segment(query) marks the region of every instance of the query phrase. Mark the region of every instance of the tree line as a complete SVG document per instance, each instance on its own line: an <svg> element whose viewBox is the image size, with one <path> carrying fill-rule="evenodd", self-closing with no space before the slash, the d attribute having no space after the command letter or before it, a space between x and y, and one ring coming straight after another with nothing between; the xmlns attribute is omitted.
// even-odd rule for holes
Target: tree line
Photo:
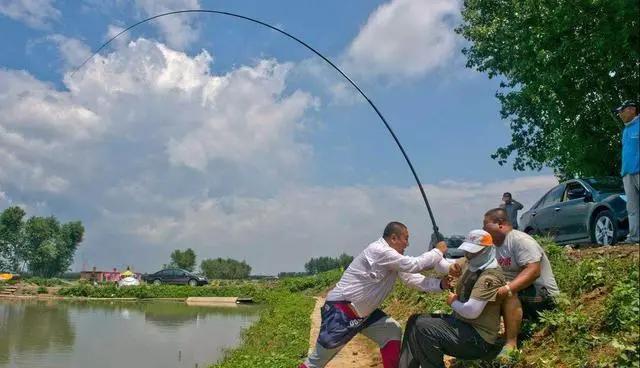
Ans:
<svg viewBox="0 0 640 368"><path fill-rule="evenodd" d="M216 259L203 259L200 264L200 269L204 275L210 279L245 279L249 277L252 268L244 261L239 261L231 259L214 258ZM172 252L170 256L170 263L163 266L166 268L180 268L190 271L194 271L196 264L196 254L190 247L185 250L181 250L177 249Z"/></svg>
<svg viewBox="0 0 640 368"><path fill-rule="evenodd" d="M80 221L61 223L55 216L43 217L35 216L25 219L26 213L22 208L15 206L4 209L0 215L0 269L16 272L29 272L36 276L45 277L54 277L66 272L72 263L75 252L78 246L82 241L85 229Z"/></svg>

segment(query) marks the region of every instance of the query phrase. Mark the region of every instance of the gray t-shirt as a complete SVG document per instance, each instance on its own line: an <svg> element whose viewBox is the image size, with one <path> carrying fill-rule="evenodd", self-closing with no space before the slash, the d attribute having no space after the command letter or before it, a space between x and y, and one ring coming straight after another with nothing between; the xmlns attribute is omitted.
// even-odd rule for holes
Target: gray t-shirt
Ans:
<svg viewBox="0 0 640 368"><path fill-rule="evenodd" d="M496 247L496 258L503 271L507 281L513 280L520 272L525 265L536 262L540 262L541 268L541 275L535 280L534 285L538 294L542 288L546 288L547 292L553 296L558 294L559 290L552 271L551 265L543 249L532 237L525 233L517 230L512 230L507 235L502 245Z"/></svg>
<svg viewBox="0 0 640 368"><path fill-rule="evenodd" d="M517 216L517 212L522 209L523 209L524 206L520 203L516 201L512 200L509 204L502 203L499 207L505 209L506 212L509 220L515 229L519 228L518 227Z"/></svg>

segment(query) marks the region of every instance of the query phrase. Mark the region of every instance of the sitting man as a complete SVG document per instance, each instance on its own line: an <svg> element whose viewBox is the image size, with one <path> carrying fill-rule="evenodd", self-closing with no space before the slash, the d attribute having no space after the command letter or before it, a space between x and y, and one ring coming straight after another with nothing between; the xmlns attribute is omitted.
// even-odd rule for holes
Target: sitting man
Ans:
<svg viewBox="0 0 640 368"><path fill-rule="evenodd" d="M554 298L558 295L559 291L550 263L542 247L530 235L512 228L508 214L503 208L495 208L486 212L484 219L484 229L491 234L496 245L497 260L504 273L507 284L498 290L498 296L504 300L502 307L502 314L504 319L506 340L504 348L500 354L501 358L509 358L510 353L517 349L517 340L523 316L530 320L536 320L539 316L538 312L554 308L555 306Z"/></svg>
<svg viewBox="0 0 640 368"><path fill-rule="evenodd" d="M446 243L440 241L434 249L416 257L405 256L404 251L408 245L409 232L406 226L398 222L391 222L385 228L382 237L365 248L350 264L335 287L328 293L325 304L321 310L321 326L315 349L298 368L324 367L358 332L370 338L379 346L384 368L397 368L400 350L401 327L398 323L378 308L391 291L398 277L407 284L422 291L441 291L449 287L446 280L426 278L418 272L437 266L447 248Z"/></svg>
<svg viewBox="0 0 640 368"><path fill-rule="evenodd" d="M495 257L496 251L490 234L483 230L472 230L458 249L464 250L466 261L462 265L462 274L457 282L455 294L450 293L447 301L454 311L453 315L438 316L414 315L408 320L404 335L399 367L408 368L445 368L443 360L444 354L467 360L478 359L491 359L497 355L501 347L497 340L500 324L500 302L497 298L498 289L506 283Z"/></svg>

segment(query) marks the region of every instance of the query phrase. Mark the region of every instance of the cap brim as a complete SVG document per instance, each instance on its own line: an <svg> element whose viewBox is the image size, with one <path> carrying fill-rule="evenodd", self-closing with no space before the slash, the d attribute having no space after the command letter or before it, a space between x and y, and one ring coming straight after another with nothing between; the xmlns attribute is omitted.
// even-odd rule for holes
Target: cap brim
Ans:
<svg viewBox="0 0 640 368"><path fill-rule="evenodd" d="M475 244L468 242L464 242L457 248L471 253L476 253L488 247L484 246L483 246Z"/></svg>

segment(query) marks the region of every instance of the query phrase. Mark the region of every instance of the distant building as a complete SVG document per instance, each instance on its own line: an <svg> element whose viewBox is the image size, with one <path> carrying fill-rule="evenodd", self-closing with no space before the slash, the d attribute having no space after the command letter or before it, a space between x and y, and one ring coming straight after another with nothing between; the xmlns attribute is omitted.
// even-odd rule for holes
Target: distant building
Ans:
<svg viewBox="0 0 640 368"><path fill-rule="evenodd" d="M82 279L99 282L116 282L121 279L121 272L115 268L111 271L102 271L96 270L96 267L93 267L93 270L89 271L80 271L80 279ZM134 277L140 281L142 273L134 272Z"/></svg>

